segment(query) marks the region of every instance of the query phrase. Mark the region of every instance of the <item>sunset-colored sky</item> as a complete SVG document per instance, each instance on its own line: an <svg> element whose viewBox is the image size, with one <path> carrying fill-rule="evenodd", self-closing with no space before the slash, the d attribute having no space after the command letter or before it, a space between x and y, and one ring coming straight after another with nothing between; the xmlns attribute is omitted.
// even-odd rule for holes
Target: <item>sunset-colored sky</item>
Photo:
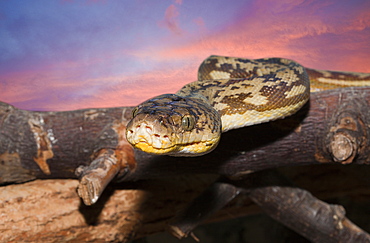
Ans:
<svg viewBox="0 0 370 243"><path fill-rule="evenodd" d="M294 59L308 68L370 72L370 0L236 0L232 1L218 0L165 0L161 1L145 0L118 1L80 0L35 0L31 1L15 0L1 0L0 5L0 100L24 109L37 110L68 110L84 108L101 107L132 106L158 94L175 92L187 83L196 80L198 67L202 60L212 54L251 58L272 57L282 57Z"/></svg>

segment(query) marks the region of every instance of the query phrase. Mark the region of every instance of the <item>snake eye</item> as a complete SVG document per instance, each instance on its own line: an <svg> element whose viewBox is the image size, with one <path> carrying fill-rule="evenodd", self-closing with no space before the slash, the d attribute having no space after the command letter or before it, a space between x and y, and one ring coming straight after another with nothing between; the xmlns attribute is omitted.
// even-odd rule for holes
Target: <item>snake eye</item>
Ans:
<svg viewBox="0 0 370 243"><path fill-rule="evenodd" d="M134 118L137 114L139 109L137 108L139 107L135 107L132 111L132 117Z"/></svg>
<svg viewBox="0 0 370 243"><path fill-rule="evenodd" d="M182 119L181 124L184 130L187 131L192 130L194 127L195 121L193 116L189 115L186 115L182 117Z"/></svg>

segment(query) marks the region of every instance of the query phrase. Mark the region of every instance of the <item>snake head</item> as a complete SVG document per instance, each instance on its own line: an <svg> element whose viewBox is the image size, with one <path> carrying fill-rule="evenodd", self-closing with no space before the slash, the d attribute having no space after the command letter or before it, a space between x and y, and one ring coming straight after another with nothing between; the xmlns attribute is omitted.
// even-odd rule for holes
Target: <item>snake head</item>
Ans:
<svg viewBox="0 0 370 243"><path fill-rule="evenodd" d="M147 153L178 156L198 156L212 151L217 145L219 141L221 132L221 119L219 113L210 106L199 99L183 97L173 94L164 94L145 101L133 110L133 119L128 123L126 131L126 137L129 143L135 147Z"/></svg>

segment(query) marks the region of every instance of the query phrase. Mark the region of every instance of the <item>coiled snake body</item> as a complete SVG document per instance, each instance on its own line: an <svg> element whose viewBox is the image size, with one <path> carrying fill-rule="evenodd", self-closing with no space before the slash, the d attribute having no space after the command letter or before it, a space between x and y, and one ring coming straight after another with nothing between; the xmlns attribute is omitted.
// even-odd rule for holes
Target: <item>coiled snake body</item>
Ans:
<svg viewBox="0 0 370 243"><path fill-rule="evenodd" d="M127 140L135 147L149 153L179 156L198 156L212 151L218 144L221 133L231 129L262 123L286 117L295 113L308 101L310 93L310 87L312 92L348 86L361 86L370 85L370 74L346 72L336 72L308 69L291 60L280 58L248 59L218 56L210 56L200 65L198 73L198 81L187 84L175 94L164 94L145 101L134 109L133 118L127 125L126 134Z"/></svg>

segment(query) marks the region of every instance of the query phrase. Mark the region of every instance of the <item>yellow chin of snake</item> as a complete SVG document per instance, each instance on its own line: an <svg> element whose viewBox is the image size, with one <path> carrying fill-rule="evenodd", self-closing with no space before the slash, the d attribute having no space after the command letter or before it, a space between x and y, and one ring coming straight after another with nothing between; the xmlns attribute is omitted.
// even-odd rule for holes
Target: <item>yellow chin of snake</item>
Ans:
<svg viewBox="0 0 370 243"><path fill-rule="evenodd" d="M152 146L146 142L139 142L134 145L134 147L139 149L145 152L155 154L164 154L169 153L176 149L175 146L173 146L165 148L156 148Z"/></svg>
<svg viewBox="0 0 370 243"><path fill-rule="evenodd" d="M149 144L149 143L142 141L135 144L134 147L143 151L147 153L155 154L159 155L163 154L170 155L172 154L180 156L198 156L209 152L213 150L217 145L219 141L219 138L212 139L214 140L196 142L184 144L176 144L172 146L164 148L156 148Z"/></svg>

